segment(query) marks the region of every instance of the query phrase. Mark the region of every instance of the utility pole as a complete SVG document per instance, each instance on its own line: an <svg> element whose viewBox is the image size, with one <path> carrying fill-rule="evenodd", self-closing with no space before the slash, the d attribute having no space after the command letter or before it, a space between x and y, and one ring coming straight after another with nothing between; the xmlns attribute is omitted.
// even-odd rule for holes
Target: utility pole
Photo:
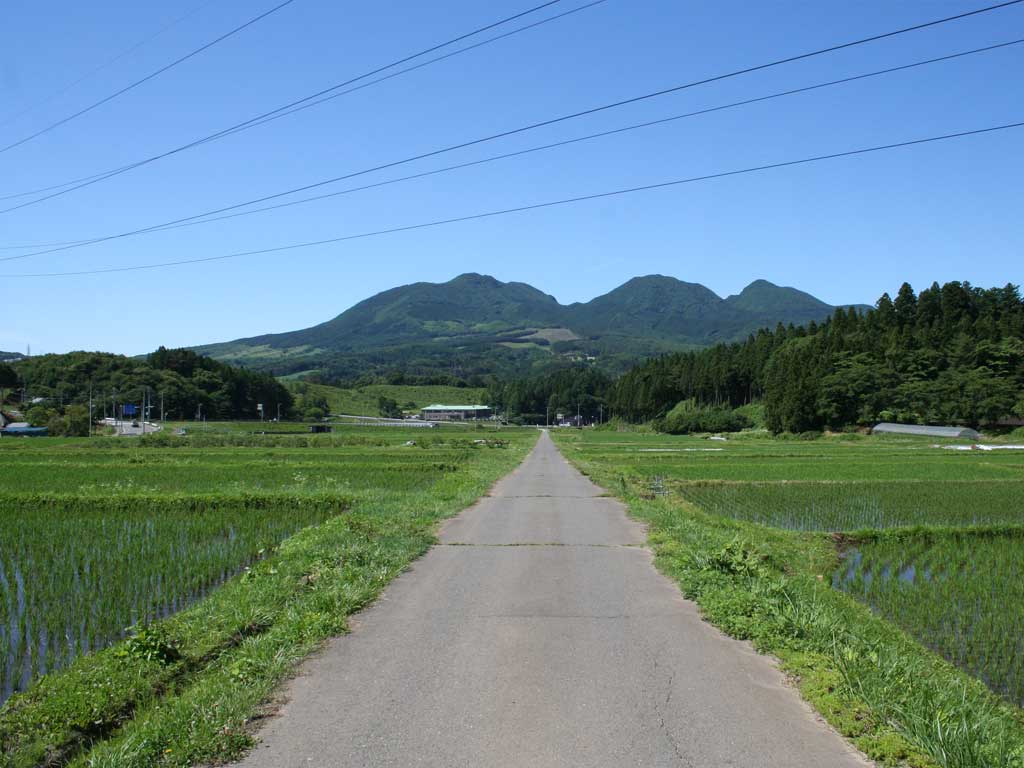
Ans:
<svg viewBox="0 0 1024 768"><path fill-rule="evenodd" d="M164 393L163 390L160 394L161 419L161 423L165 422L164 398Z"/></svg>
<svg viewBox="0 0 1024 768"><path fill-rule="evenodd" d="M88 435L90 438L93 434L93 393L92 382L90 382L89 395L89 422Z"/></svg>
<svg viewBox="0 0 1024 768"><path fill-rule="evenodd" d="M277 404L277 422L280 423L281 419L281 404L279 401Z"/></svg>

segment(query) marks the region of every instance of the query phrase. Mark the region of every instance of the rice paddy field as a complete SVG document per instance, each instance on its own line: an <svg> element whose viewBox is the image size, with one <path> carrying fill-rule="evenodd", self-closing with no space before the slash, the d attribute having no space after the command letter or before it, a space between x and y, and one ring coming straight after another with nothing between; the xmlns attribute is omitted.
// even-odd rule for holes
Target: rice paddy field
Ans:
<svg viewBox="0 0 1024 768"><path fill-rule="evenodd" d="M653 536L671 554L662 567L678 570L697 596L709 582L706 573L717 569L732 575L760 572L754 561L772 563L784 579L811 576L803 595L808 613L821 610L824 586L870 609L875 616L984 685L1010 707L1006 722L1024 724L1024 567L1024 451L946 450L954 441L845 435L806 441L744 434L728 440L597 430L554 434L566 455L599 482L630 501L634 512L651 523ZM925 712L924 694L886 715L891 722L916 721L903 730L929 749L938 765L1019 765L1024 753L999 752L1001 762L970 755L955 756L948 746L934 743L957 730L941 718L958 716L953 704ZM857 629L820 628L849 638L849 649L835 655L835 668L845 670L849 656L859 665L882 668L886 647L859 637ZM721 623L751 637L749 619L735 614L743 604L734 597L720 606L709 602L711 615L720 610ZM963 704L977 724L964 724L958 738L969 743L968 730L985 719ZM791 594L772 610L793 611L797 599ZM866 699L869 683L850 682ZM829 654L827 636L817 649ZM944 686L955 690L953 677Z"/></svg>
<svg viewBox="0 0 1024 768"><path fill-rule="evenodd" d="M57 749L60 745L26 740L30 727L58 728L51 715L33 716L56 706L72 730L48 740L70 739L81 748L81 732L66 706L73 700L87 722L108 715L121 724L124 712L106 712L74 678L85 673L114 678L123 672L134 686L144 683L146 701L169 686L165 678L194 679L247 646L242 637L273 634L276 617L293 616L299 645L316 636L308 626L312 614L321 633L344 628L344 616L362 604L430 543L437 521L460 510L521 460L536 438L536 430L453 427L445 430L345 427L326 435L256 435L250 425L218 425L180 437L167 432L142 438L0 440L0 461L5 469L0 497L0 755L8 756ZM306 600L328 600L308 590L327 586L330 573L333 598L312 613L295 613ZM324 549L312 561L287 553L309 550L312 541ZM252 709L259 697L238 704ZM140 701L121 703L134 711ZM36 764L29 757L12 765Z"/></svg>
<svg viewBox="0 0 1024 768"><path fill-rule="evenodd" d="M833 586L868 604L884 616L906 628L941 655L985 682L992 690L1024 708L1024 553L1024 528L1007 531L966 531L944 535L882 536L861 541L843 553L842 564L833 576Z"/></svg>

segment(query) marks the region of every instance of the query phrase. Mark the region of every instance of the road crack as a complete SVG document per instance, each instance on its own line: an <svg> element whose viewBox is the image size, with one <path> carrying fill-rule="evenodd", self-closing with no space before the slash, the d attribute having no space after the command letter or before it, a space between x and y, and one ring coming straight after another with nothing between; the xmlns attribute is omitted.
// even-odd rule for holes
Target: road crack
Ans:
<svg viewBox="0 0 1024 768"><path fill-rule="evenodd" d="M675 755L677 762L687 768L694 768L694 764L683 752L678 742L675 738L666 720L665 713L672 699L674 692L673 684L676 672L672 671L669 676L667 686L667 690L663 701L660 705L656 705L655 709L658 717L659 727L665 738L671 747ZM655 660L655 669L657 669L657 663Z"/></svg>

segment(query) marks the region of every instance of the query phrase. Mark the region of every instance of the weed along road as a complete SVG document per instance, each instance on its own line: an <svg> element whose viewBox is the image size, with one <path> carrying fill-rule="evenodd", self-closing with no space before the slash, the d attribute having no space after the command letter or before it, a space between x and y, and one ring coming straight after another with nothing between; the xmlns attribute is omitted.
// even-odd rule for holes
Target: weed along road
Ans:
<svg viewBox="0 0 1024 768"><path fill-rule="evenodd" d="M844 768L867 764L847 743L816 718L769 660L708 626L672 583L654 569L641 526L627 519L625 508L569 465L545 433L526 461L476 505L445 525L440 543L393 584L375 605L357 617L352 634L334 640L288 684L280 711L267 722L244 766L558 766L644 766Z"/></svg>

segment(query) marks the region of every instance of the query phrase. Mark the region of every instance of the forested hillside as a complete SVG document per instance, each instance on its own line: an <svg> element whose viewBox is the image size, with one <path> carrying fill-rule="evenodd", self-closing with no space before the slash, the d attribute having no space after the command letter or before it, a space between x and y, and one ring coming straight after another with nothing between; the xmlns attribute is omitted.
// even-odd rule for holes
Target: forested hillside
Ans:
<svg viewBox="0 0 1024 768"><path fill-rule="evenodd" d="M571 366L587 358L608 373L620 374L647 357L741 339L758 328L778 322L799 324L827 318L835 308L802 291L757 279L738 294L723 298L704 286L661 275L637 277L590 302L562 305L553 297L525 283L503 281L470 272L443 283L422 282L390 289L364 300L329 321L300 331L259 336L195 348L199 352L222 361L282 375L317 373L326 383L351 385L365 376L386 377L398 372L408 376L427 377L456 372L463 378L493 375L504 377L536 375Z"/></svg>
<svg viewBox="0 0 1024 768"><path fill-rule="evenodd" d="M100 417L112 408L114 402L141 405L143 393L147 391L154 405L152 417L159 417L161 402L167 419L191 419L199 411L209 419L258 419L257 404L262 403L268 418L276 415L279 403L283 414L290 410L293 400L288 390L271 376L231 366L183 349L170 350L162 347L143 359L98 352L80 352L37 356L10 363L17 380L8 383L8 400L25 408L32 421L44 425L70 408L85 407L92 392L95 416Z"/></svg>
<svg viewBox="0 0 1024 768"><path fill-rule="evenodd" d="M734 408L760 400L765 404L768 427L777 432L840 428L889 420L912 423L958 423L974 425L992 423L1011 416L1024 417L1024 304L1017 286L982 289L956 281L940 286L936 283L918 295L905 283L894 300L885 293L870 312L839 308L825 322L763 330L738 343L664 356L634 368L618 381L608 396L615 414L634 421L663 417L681 402L691 401L691 408Z"/></svg>

